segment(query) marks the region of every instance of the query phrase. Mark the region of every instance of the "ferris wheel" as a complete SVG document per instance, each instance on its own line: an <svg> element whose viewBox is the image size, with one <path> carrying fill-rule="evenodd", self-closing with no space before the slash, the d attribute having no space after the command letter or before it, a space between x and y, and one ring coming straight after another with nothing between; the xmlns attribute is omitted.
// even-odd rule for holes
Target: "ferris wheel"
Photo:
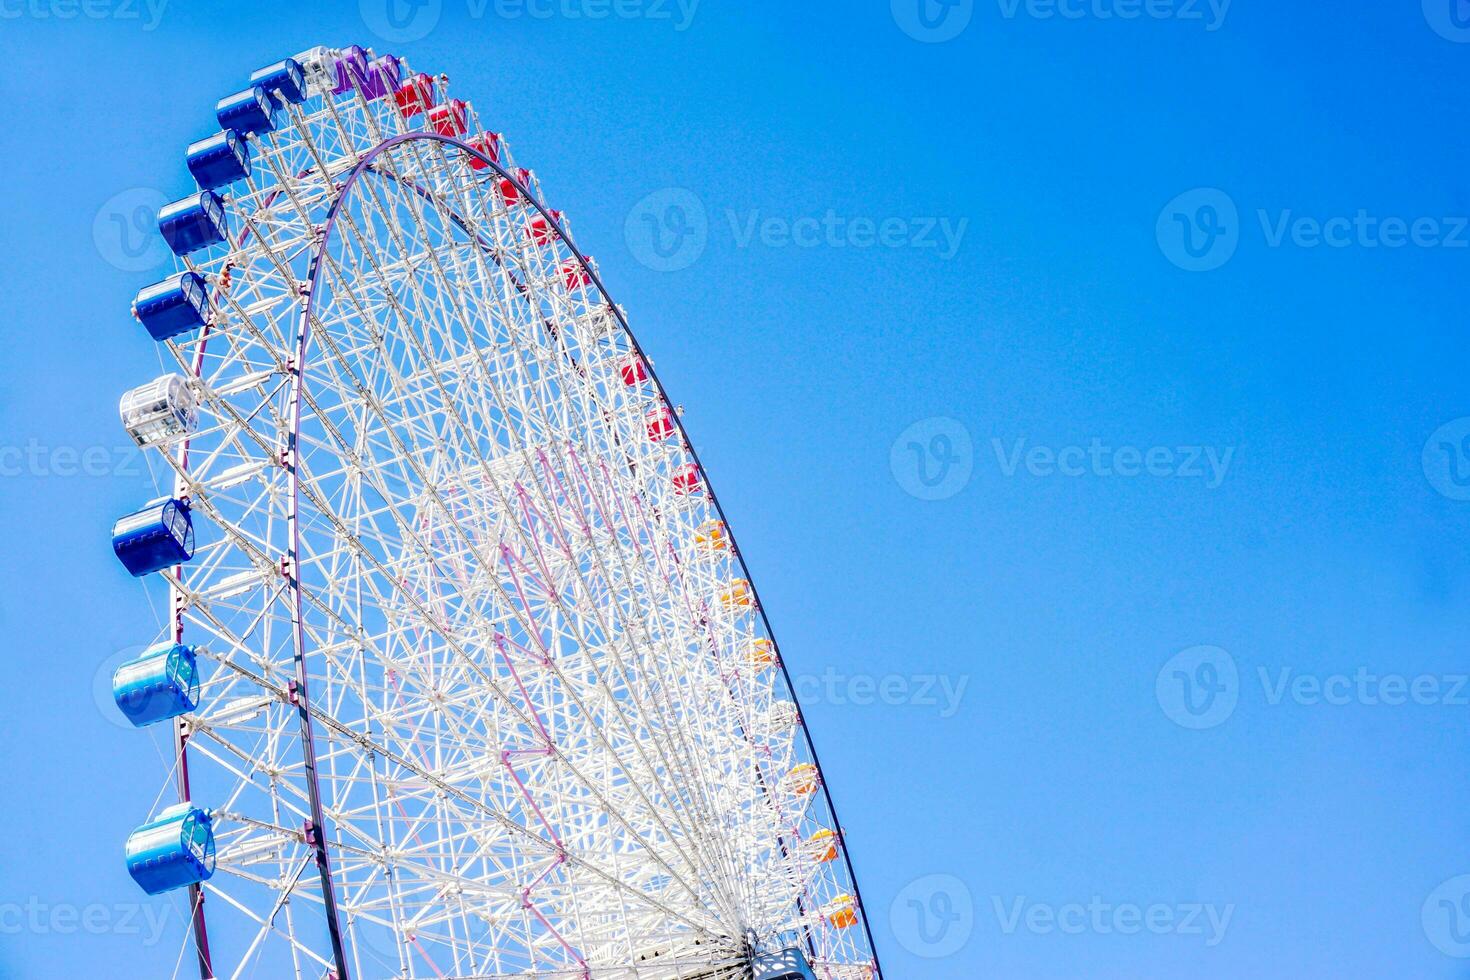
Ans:
<svg viewBox="0 0 1470 980"><path fill-rule="evenodd" d="M356 47L313 49L260 70L216 107L221 131L189 146L186 161L199 189L159 212L159 230L178 259L175 274L138 292L132 312L159 347L165 374L122 396L122 424L170 468L172 490L116 522L113 549L132 575L165 579L171 603L161 634L114 675L114 699L130 722L172 736L171 766L153 810L121 825L129 873L145 891L186 900L190 924L173 975L207 978L570 978L878 980L881 974L841 828L756 589L679 417L562 214L546 205L538 181L440 76L412 71L403 59Z"/></svg>

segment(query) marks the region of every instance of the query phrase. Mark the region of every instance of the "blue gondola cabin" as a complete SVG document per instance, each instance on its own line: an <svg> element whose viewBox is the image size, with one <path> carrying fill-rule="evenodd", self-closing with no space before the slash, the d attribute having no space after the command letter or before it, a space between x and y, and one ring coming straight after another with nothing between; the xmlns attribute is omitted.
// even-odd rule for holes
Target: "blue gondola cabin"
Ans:
<svg viewBox="0 0 1470 980"><path fill-rule="evenodd" d="M203 191L167 205L158 214L158 227L166 242L175 255L183 257L203 248L223 242L227 235L227 222L222 201L212 190Z"/></svg>
<svg viewBox="0 0 1470 980"><path fill-rule="evenodd" d="M205 280L197 273L186 271L141 289L132 303L132 315L146 328L153 340L162 341L196 330L204 325L208 312L207 290Z"/></svg>
<svg viewBox="0 0 1470 980"><path fill-rule="evenodd" d="M206 880L213 875L216 864L216 850L211 814L186 802L164 810L158 817L135 830L128 838L125 849L128 871L138 885L148 894L157 895Z"/></svg>
<svg viewBox="0 0 1470 980"><path fill-rule="evenodd" d="M215 190L248 177L251 171L251 151L247 143L232 130L227 129L190 144L186 152L186 164L196 182L202 190Z"/></svg>
<svg viewBox="0 0 1470 980"><path fill-rule="evenodd" d="M258 87L267 93L282 108L289 104L298 104L304 101L307 96L305 73L300 63L293 58L289 58L253 72L250 77L251 87Z"/></svg>
<svg viewBox="0 0 1470 980"><path fill-rule="evenodd" d="M756 980L815 980L815 976L804 954L797 948L789 948L780 952L756 956L753 966L753 973Z"/></svg>
<svg viewBox="0 0 1470 980"><path fill-rule="evenodd" d="M275 102L260 85L253 85L248 88L221 99L216 105L216 118L222 129L234 130L241 138L249 134L271 133L275 128Z"/></svg>
<svg viewBox="0 0 1470 980"><path fill-rule="evenodd" d="M189 561L193 557L195 540L191 514L187 503L174 498L164 497L151 502L142 509L115 522L112 534L113 547L118 559L133 576L140 577Z"/></svg>
<svg viewBox="0 0 1470 980"><path fill-rule="evenodd" d="M195 646L166 642L150 647L139 656L121 665L113 675L113 697L119 709L135 727L142 727L181 716L197 709L200 695L200 676Z"/></svg>

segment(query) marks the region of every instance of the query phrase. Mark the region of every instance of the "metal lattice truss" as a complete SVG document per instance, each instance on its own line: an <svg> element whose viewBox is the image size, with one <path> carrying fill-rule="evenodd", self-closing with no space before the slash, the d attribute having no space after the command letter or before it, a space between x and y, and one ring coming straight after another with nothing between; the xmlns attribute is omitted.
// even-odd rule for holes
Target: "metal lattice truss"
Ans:
<svg viewBox="0 0 1470 980"><path fill-rule="evenodd" d="M201 541L195 559L170 578L178 636L205 648L210 665L199 712L181 720L182 790L215 812L220 870L203 888L215 975L222 977L324 977L337 965L328 923L337 920L346 970L354 977L743 977L750 951L799 944L827 980L862 980L877 974L850 868L778 654L690 447L621 318L565 236L531 224L551 215L507 192L509 149L494 168L356 89L332 97L311 64L312 95L263 137L250 137L255 174L227 198L230 240L182 261L210 284L211 323L197 336L166 344L201 399L201 430L171 457L178 495L190 498ZM520 190L542 199L533 177Z"/></svg>

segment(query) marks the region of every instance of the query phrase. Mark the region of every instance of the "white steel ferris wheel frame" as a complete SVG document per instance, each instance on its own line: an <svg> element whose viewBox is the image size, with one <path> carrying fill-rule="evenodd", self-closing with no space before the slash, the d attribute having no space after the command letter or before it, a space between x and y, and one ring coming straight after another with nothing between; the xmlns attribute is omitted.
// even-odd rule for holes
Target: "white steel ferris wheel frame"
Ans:
<svg viewBox="0 0 1470 980"><path fill-rule="evenodd" d="M210 669L198 710L177 721L173 779L180 799L214 809L219 873L189 890L192 942L200 977L744 977L752 954L796 945L824 980L882 977L840 826L759 597L681 422L592 264L503 145L494 157L353 88L333 96L321 61L307 61L312 94L274 132L249 137L257 172L226 197L230 238L181 262L208 282L210 316L199 334L163 345L200 398L201 429L167 456L203 542L192 562L169 570L172 640L200 645Z"/></svg>

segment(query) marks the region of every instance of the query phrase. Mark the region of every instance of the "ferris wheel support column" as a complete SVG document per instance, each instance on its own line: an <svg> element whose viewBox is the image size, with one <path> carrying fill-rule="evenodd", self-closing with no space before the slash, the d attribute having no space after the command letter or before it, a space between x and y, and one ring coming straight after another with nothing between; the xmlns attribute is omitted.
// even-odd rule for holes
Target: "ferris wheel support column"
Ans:
<svg viewBox="0 0 1470 980"><path fill-rule="evenodd" d="M315 853L335 969L332 980L350 980L334 889L318 775L309 697L304 616L299 564L301 551L300 484L298 449L301 419L303 365L310 336L314 289L323 250L317 250L313 256L301 300L302 312L298 330L296 355L288 366L292 386L289 435L282 462L288 473L288 550L283 569L292 595L291 618L296 679L290 685L290 699L299 716L303 766L312 818L305 829L306 843Z"/></svg>
<svg viewBox="0 0 1470 980"><path fill-rule="evenodd" d="M215 975L213 970L204 911L204 893L202 885L196 883L188 887L191 927L195 945L201 980L214 980ZM180 799L185 802L190 799L190 790L187 757L187 739L184 722L181 718L174 728L174 740L177 763L177 782ZM176 634L181 635L182 630L176 625Z"/></svg>
<svg viewBox="0 0 1470 980"><path fill-rule="evenodd" d="M201 980L214 980L215 976L209 942L204 907L205 894L201 884L194 883L188 889L191 928ZM176 763L176 783L179 800L185 802L192 800L187 751L188 736L185 718L178 718L173 727L173 733ZM184 627L183 618L186 602L183 592L172 582L169 589L173 639L175 643L183 643ZM180 470L186 465L188 446L186 442L179 452ZM182 480L176 482L175 496L183 494ZM179 569L175 569L175 582L181 577Z"/></svg>

